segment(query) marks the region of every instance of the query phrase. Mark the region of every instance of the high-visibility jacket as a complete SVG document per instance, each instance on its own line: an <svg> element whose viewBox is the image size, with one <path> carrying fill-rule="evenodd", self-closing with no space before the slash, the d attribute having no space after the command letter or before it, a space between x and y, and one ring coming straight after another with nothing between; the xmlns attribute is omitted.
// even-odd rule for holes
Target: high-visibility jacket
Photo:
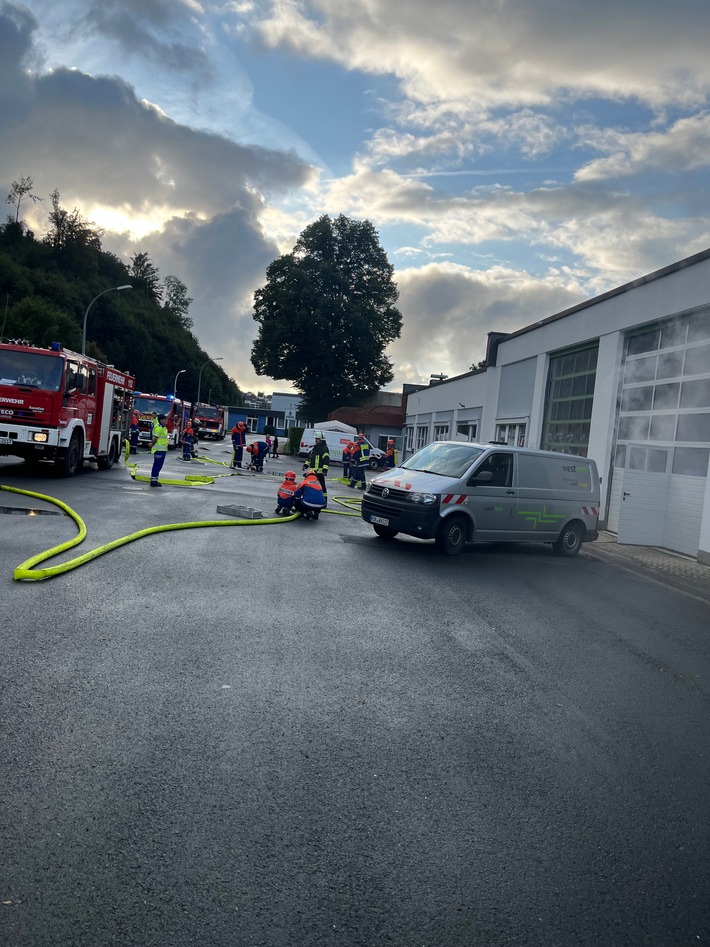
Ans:
<svg viewBox="0 0 710 947"><path fill-rule="evenodd" d="M154 423L152 431L152 436L157 439L151 449L152 453L159 452L164 452L168 450L169 434L166 427L158 423Z"/></svg>
<svg viewBox="0 0 710 947"><path fill-rule="evenodd" d="M319 481L314 476L308 476L297 487L294 495L296 499L300 499L303 505L317 509L325 507L326 503L326 499Z"/></svg>
<svg viewBox="0 0 710 947"><path fill-rule="evenodd" d="M370 454L369 444L364 440L362 441L356 441L352 455L352 466L361 466L369 464Z"/></svg>
<svg viewBox="0 0 710 947"><path fill-rule="evenodd" d="M385 456L385 461L386 467L393 468L397 466L398 462L398 457L396 449L392 446L388 446Z"/></svg>
<svg viewBox="0 0 710 947"><path fill-rule="evenodd" d="M320 443L316 443L312 449L310 454L306 460L304 465L306 469L311 469L318 473L327 474L329 466L329 451L325 441L320 441Z"/></svg>
<svg viewBox="0 0 710 947"><path fill-rule="evenodd" d="M240 429L236 424L231 431L232 446L235 450L239 447L244 447L246 441L247 431L246 427Z"/></svg>
<svg viewBox="0 0 710 947"><path fill-rule="evenodd" d="M296 489L296 485L295 480L287 479L278 487L278 500L292 500L294 497Z"/></svg>

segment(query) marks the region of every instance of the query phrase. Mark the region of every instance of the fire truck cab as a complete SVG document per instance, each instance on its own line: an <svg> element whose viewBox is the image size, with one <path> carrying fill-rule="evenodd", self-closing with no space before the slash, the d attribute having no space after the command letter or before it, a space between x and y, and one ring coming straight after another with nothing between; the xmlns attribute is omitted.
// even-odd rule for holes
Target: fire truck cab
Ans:
<svg viewBox="0 0 710 947"><path fill-rule="evenodd" d="M138 409L140 430L139 437L139 443L147 446L151 443L153 422L156 417L161 414L165 415L166 420L165 425L168 431L169 439L168 445L169 449L175 449L179 443L183 429L190 417L191 404L170 396L150 394L139 392L134 395L133 404L134 409Z"/></svg>
<svg viewBox="0 0 710 947"><path fill-rule="evenodd" d="M58 472L64 476L73 476L85 461L93 461L102 469L110 469L121 454L121 444L126 435L135 381L132 377L92 358L64 349L60 343L54 343L48 348L36 347L23 340L0 344L0 455L18 456L29 462L44 460L53 461Z"/></svg>
<svg viewBox="0 0 710 947"><path fill-rule="evenodd" d="M198 403L194 405L192 424L199 438L210 438L223 441L226 432L227 418L227 409L221 406Z"/></svg>

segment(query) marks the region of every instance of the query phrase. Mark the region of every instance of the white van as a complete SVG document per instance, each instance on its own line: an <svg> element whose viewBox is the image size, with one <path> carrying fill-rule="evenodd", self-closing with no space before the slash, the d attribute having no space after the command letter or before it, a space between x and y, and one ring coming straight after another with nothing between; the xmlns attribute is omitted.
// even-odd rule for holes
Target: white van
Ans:
<svg viewBox="0 0 710 947"><path fill-rule="evenodd" d="M498 445L437 441L420 450L401 465L373 478L363 496L361 514L381 538L390 539L401 533L424 539L435 539L437 546L448 555L458 554L467 542L551 542L558 555L575 556L584 542L596 541L600 496L599 478L595 461L573 455Z"/></svg>
<svg viewBox="0 0 710 947"><path fill-rule="evenodd" d="M343 449L350 441L354 441L357 435L335 431L323 430L321 432L325 438L329 453L330 460L335 462L342 463ZM298 453L302 456L308 456L315 444L315 435L317 428L307 428L303 430ZM383 451L375 447L366 440L370 448L370 469L375 470L380 469L385 456Z"/></svg>

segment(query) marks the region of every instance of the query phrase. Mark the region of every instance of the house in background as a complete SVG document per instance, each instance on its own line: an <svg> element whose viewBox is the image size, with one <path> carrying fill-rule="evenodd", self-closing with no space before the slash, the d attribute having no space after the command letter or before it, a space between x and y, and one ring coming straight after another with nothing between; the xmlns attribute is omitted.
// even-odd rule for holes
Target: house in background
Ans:
<svg viewBox="0 0 710 947"><path fill-rule="evenodd" d="M489 333L485 368L438 381L407 396L404 429L406 452L410 454L434 440L455 438L563 451L595 459L601 475L601 523L624 543L662 547L710 561L710 252L706 250L510 334Z"/></svg>

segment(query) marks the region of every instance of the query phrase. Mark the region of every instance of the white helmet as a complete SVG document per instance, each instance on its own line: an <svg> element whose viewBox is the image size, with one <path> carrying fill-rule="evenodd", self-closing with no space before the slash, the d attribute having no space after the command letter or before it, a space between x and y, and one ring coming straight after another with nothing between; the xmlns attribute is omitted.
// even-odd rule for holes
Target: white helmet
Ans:
<svg viewBox="0 0 710 947"><path fill-rule="evenodd" d="M319 430L314 432L315 439L325 440L325 436L323 432Z"/></svg>

